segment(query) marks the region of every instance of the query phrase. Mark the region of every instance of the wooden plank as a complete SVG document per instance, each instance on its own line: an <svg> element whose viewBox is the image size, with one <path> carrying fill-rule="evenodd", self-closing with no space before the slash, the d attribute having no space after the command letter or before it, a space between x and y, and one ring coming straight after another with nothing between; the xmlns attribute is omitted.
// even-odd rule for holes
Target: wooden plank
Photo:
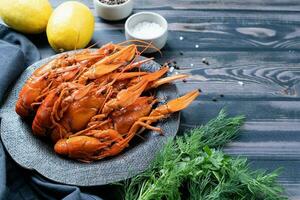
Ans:
<svg viewBox="0 0 300 200"><path fill-rule="evenodd" d="M179 70L175 70L174 73L184 73L191 74L186 83L180 85L183 91L187 90L183 88L195 88L200 87L204 90L204 94L209 93L215 95L219 95L222 91L230 94L230 98L240 99L241 98L259 98L272 98L285 97L291 100L299 97L299 74L300 76L299 56L299 52L270 52L266 51L262 52L252 51L243 52L235 51L208 51L204 52L200 51L184 52L184 55L180 55L177 51L170 52L165 50L163 57L157 60L162 64L168 60L176 60ZM203 63L202 61L203 57L210 64L208 65ZM238 84L242 81L243 85Z"/></svg>
<svg viewBox="0 0 300 200"><path fill-rule="evenodd" d="M242 148L246 148L246 146L253 147L264 142L268 143L269 142L279 143L279 146L287 146L286 149L293 149L294 155L298 158L300 158L300 152L299 148L300 142L300 137L299 133L300 127L300 116L299 118L300 110L298 101L293 102L285 101L287 102L267 101L221 101L216 102L208 101L197 101L181 113L181 133L185 130L207 122L210 119L214 118L222 108L225 108L231 116L240 115L245 115L247 120L243 128L243 130L240 136L235 142L240 142L238 143L234 143L232 147L238 148L243 152ZM270 146L263 146L264 148L268 148L271 153L277 154L276 144L271 143ZM289 147L288 143L292 143ZM284 153L280 154L283 157Z"/></svg>
<svg viewBox="0 0 300 200"><path fill-rule="evenodd" d="M232 51L236 50L241 51L256 51L275 50L273 51L287 50L292 53L300 49L300 32L298 27L300 24L300 19L295 17L295 12L280 13L276 12L247 11L243 12L233 11L187 11L181 10L177 11L155 10L153 11L165 16L169 23L169 39L164 51L210 51ZM124 21L111 23L97 18L95 32L93 42L100 41L101 44L112 41L116 42L125 40L124 33ZM199 45L199 49L195 49L195 45ZM182 36L184 40L178 40ZM179 19L177 16L181 16Z"/></svg>
<svg viewBox="0 0 300 200"><path fill-rule="evenodd" d="M284 184L283 186L285 187L287 196L288 196L290 200L299 200L300 198L299 190L300 186L300 184Z"/></svg>
<svg viewBox="0 0 300 200"><path fill-rule="evenodd" d="M240 51L248 51L253 49L257 50L266 50L270 49L275 50L299 50L300 33L297 27L300 25L300 19L294 17L296 13L285 13L283 14L274 12L272 13L247 11L243 12L231 11L232 12L206 11L175 11L153 10L162 15L168 20L170 33L168 44L166 45L165 50L173 51L177 49L191 50L204 50L202 51L212 50L216 51L221 49L226 50L238 49ZM124 39L123 35L124 27L124 21L111 23L102 20L97 17L95 39L100 41L117 40ZM195 49L195 45L199 45L199 49ZM185 39L180 41L180 36Z"/></svg>
<svg viewBox="0 0 300 200"><path fill-rule="evenodd" d="M179 0L135 0L134 4L134 8L139 9L186 9L193 10L197 9L202 10L260 10L275 11L273 10L282 11L300 11L300 6L298 0L252 0L246 3L244 1L236 0L186 0L185 1ZM93 0L76 0L83 3L92 8L94 7ZM65 0L49 0L55 8Z"/></svg>
<svg viewBox="0 0 300 200"><path fill-rule="evenodd" d="M299 11L300 9L299 1L295 0L252 0L245 3L244 1L236 0L187 0L183 1L181 0L154 0L150 1L146 0L135 1L135 7L137 8L154 9L152 8L159 9L189 9L193 10L197 9L204 10L210 9L219 10L227 10L225 9L234 10L236 9L241 10L268 10L272 11L277 10L295 10Z"/></svg>
<svg viewBox="0 0 300 200"><path fill-rule="evenodd" d="M167 18L169 23L190 23L195 25L194 29L191 29L191 32L204 31L208 25L208 27L213 27L227 30L221 26L216 26L219 24L228 24L236 22L243 23L244 25L251 24L263 24L267 26L272 24L272 22L281 23L273 25L280 25L286 23L292 26L291 28L295 28L292 23L300 24L299 19L294 17L300 12L282 12L276 11L272 12L258 11L241 11L235 10L231 11L223 10L225 11L211 10L204 11L192 10L158 10L154 9L150 12L155 12L160 14ZM117 21L109 21L103 20L95 15L97 24L101 22L104 29L106 25L112 29L117 29L122 28L125 20ZM143 11L139 9L135 9L133 13L137 13ZM198 30L196 26L200 26ZM265 35L262 33L261 37ZM272 26L269 27L272 28Z"/></svg>
<svg viewBox="0 0 300 200"><path fill-rule="evenodd" d="M93 5L93 0L49 0L49 1L54 8L63 3L67 1L75 1L80 2L86 5L91 8L95 7Z"/></svg>
<svg viewBox="0 0 300 200"><path fill-rule="evenodd" d="M196 66L203 65L201 60L204 56L205 52L230 51L240 52L243 51L249 52L254 51L258 52L265 51L275 51L269 53L274 55L274 58L281 55L281 51L289 51L284 55L288 58L293 58L292 64L294 64L298 61L297 57L293 56L300 48L299 42L300 38L298 36L292 39L284 39L284 35L275 39L277 44L269 45L264 45L264 40L266 41L269 39L256 39L258 40L251 39L251 36L244 36L238 33L234 33L228 37L221 34L213 34L203 33L194 34L189 32L177 31L170 31L167 44L163 50L164 54L163 58L159 59L159 54L153 54L162 62L179 57L181 58L176 60L184 67L189 67L192 62ZM124 30L103 30L96 29L91 45L97 42L102 45L109 42L113 42L115 43L125 41ZM49 51L49 46L46 39L35 38L31 36L34 43L40 48ZM211 63L215 62L214 58L210 54ZM241 38L236 42L231 42L235 38ZM180 41L180 36L184 37L184 41ZM180 51L184 53L185 56L180 56ZM195 49L195 45L199 45L199 49ZM256 46L252 43L256 41ZM188 52L193 51L192 54ZM194 55L193 52L197 52Z"/></svg>
<svg viewBox="0 0 300 200"><path fill-rule="evenodd" d="M216 103L211 100L203 100L200 96L198 101L195 102L184 111L182 112L182 116L181 123L188 125L202 124L215 117L222 108L226 107L230 115L236 115L245 114L248 122L252 122L258 124L255 127L253 124L249 125L249 131L257 130L257 126L260 127L264 130L274 131L279 130L280 126L286 128L280 131L289 131L291 127L284 127L286 126L292 126L292 128L300 128L299 124L300 122L300 105L299 101L269 101L265 100L259 101L252 101L224 100L220 98ZM226 93L224 98L226 100Z"/></svg>

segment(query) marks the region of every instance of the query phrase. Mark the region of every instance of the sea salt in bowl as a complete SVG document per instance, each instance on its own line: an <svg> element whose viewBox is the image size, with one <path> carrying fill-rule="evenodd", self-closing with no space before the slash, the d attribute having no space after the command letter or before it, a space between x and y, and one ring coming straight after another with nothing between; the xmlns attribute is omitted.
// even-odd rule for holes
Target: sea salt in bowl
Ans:
<svg viewBox="0 0 300 200"><path fill-rule="evenodd" d="M94 0L94 5L96 14L102 18L106 20L115 21L123 19L127 17L132 13L133 7L133 0L126 0L124 3L111 5L104 3L103 3L99 0Z"/></svg>
<svg viewBox="0 0 300 200"><path fill-rule="evenodd" d="M149 48L144 52L148 53L152 53L155 52L159 49L163 48L167 41L168 33L168 24L165 18L160 15L156 13L150 12L140 12L133 15L128 18L125 24L125 35L127 40L141 40L147 42L152 42L152 43L157 49Z"/></svg>

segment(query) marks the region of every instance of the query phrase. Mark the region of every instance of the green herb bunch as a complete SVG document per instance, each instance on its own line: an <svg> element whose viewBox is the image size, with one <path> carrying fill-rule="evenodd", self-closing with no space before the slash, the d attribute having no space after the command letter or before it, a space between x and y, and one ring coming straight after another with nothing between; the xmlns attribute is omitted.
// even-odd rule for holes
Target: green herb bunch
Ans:
<svg viewBox="0 0 300 200"><path fill-rule="evenodd" d="M263 172L250 170L245 159L241 158L233 158L223 153L219 148L227 143L236 136L238 131L243 123L244 118L241 116L231 118L227 117L226 113L222 110L217 117L205 125L194 129L184 135L173 140L168 141L164 148L158 155L148 170L140 174L128 181L125 185L125 194L124 199L129 200L156 200L160 199L173 200L185 199L196 200L257 200L261 199L268 200L273 200L286 199L282 194L284 189L275 182L278 176L277 170L269 174Z"/></svg>

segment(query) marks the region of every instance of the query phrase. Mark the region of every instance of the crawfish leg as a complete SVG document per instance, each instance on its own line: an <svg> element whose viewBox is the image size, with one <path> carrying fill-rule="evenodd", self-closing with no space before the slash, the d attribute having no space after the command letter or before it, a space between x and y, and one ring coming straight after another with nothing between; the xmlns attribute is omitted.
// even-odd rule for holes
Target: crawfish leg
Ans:
<svg viewBox="0 0 300 200"><path fill-rule="evenodd" d="M138 121L134 123L127 135L126 135L124 139L117 141L107 150L101 152L99 156L93 158L97 160L102 159L109 156L113 156L118 154L122 151L127 147L128 147L128 144L135 135L138 130L141 126L156 131L160 131L160 128L155 127L151 126L150 125L139 120ZM143 118L140 119L144 120L148 120L149 118L150 117L147 117ZM152 120L152 117L151 118Z"/></svg>
<svg viewBox="0 0 300 200"><path fill-rule="evenodd" d="M136 125L138 125L145 128L155 131L160 132L162 132L161 128L155 127L150 125L150 123L147 123L142 121L138 121L137 120Z"/></svg>
<svg viewBox="0 0 300 200"><path fill-rule="evenodd" d="M70 135L70 139L72 137L78 136L85 135L90 131L94 129L99 128L111 122L111 120L109 119L106 120L102 122L98 122L97 124L92 125L89 127L76 133L72 135Z"/></svg>
<svg viewBox="0 0 300 200"><path fill-rule="evenodd" d="M162 105L152 111L148 117L143 117L138 120L140 121L146 121L145 124L150 124L155 122L159 120L164 118L170 114L181 110L185 108L200 94L198 90L193 90L195 91L190 92L183 96L176 99L174 99L170 101L166 104L164 105ZM138 134L142 132L146 128L148 127L144 126L144 128L139 131Z"/></svg>
<svg viewBox="0 0 300 200"><path fill-rule="evenodd" d="M97 155L90 157L94 160L99 160L109 156L117 155L119 153L126 147L128 146L128 143L123 144L125 145L124 148L120 147L117 145L116 144L122 143L123 139L122 135L121 135L116 131L112 129L108 129L106 130L101 131L97 130L93 130L91 131L86 135L99 139L102 143L106 145L106 148Z"/></svg>
<svg viewBox="0 0 300 200"><path fill-rule="evenodd" d="M68 138L68 137L71 133L67 131L67 129L61 125L57 123L56 125L55 123L56 128L54 129L53 130L51 134L51 138L53 143L55 143L59 140L64 138Z"/></svg>
<svg viewBox="0 0 300 200"><path fill-rule="evenodd" d="M161 129L161 128L151 126L150 124L155 122L166 117L163 115L159 116L145 117L140 118L138 122L137 122L140 126L144 127L143 128L139 130L137 134L143 133L142 132L146 129L148 129L159 132L161 134L163 134L162 130ZM144 122L145 121L147 122Z"/></svg>
<svg viewBox="0 0 300 200"><path fill-rule="evenodd" d="M110 141L105 141L106 145L108 143L112 144L112 146L106 150L104 150L97 156L95 156L91 157L95 160L99 160L102 159L106 157L117 155L127 147L128 147L128 144L140 127L144 127L155 131L161 131L161 129L156 127L154 127L142 121L144 121L148 120L155 121L164 117L162 116L157 116L155 117L145 117L141 118L137 121L134 124L131 128L127 135L126 135L124 139L123 138L117 131L110 129L102 131L92 131L87 134L87 135L92 136L99 139L110 139Z"/></svg>
<svg viewBox="0 0 300 200"><path fill-rule="evenodd" d="M95 125L100 123L98 122L100 122L106 118L106 115L104 114L100 114L93 116L87 126L88 127L94 126Z"/></svg>
<svg viewBox="0 0 300 200"><path fill-rule="evenodd" d="M101 131L97 130L93 130L87 133L86 135L88 136L92 136L101 140L105 140L105 142L107 142L111 144L111 143L115 142L119 142L123 139L122 135L118 132L112 129L109 129Z"/></svg>

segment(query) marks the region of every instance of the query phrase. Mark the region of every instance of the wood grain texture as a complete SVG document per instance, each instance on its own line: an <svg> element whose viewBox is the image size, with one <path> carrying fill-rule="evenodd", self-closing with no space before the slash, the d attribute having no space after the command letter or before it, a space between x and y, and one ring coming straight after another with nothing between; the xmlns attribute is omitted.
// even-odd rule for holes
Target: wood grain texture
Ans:
<svg viewBox="0 0 300 200"><path fill-rule="evenodd" d="M169 38L162 57L157 54L153 54L160 63L175 60L180 69L173 72L191 74L186 83L180 82L176 83L181 94L195 88L201 88L204 92L191 106L182 113L182 121L179 134L188 129L202 124L217 115L221 108L226 107L230 115L245 114L247 121L239 137L227 146L225 151L235 156L239 155L248 157L252 167L256 169L261 168L268 170L273 170L278 167L284 167L279 180L285 187L290 199L300 199L300 61L300 4L298 0L253 0L249 1L229 0L135 0L135 12L149 10L163 15L169 21ZM119 42L124 40L124 21L108 22L96 17L96 28L92 43L97 42L103 44L111 41ZM42 36L38 39L31 38L40 49L43 57L55 54ZM86 0L81 1L89 6L94 12L92 1ZM52 0L53 5L57 5L63 1ZM208 61L209 65L202 64L203 57ZM185 37L182 41L178 37ZM199 48L194 47L197 43ZM220 97L221 93L225 97Z"/></svg>
<svg viewBox="0 0 300 200"><path fill-rule="evenodd" d="M236 0L150 0L152 1L146 0L135 0L134 4L135 8L142 9L162 9L169 10L173 9L194 10L258 10L275 11L273 10L280 11L300 11L300 5L298 0L252 0L245 3L244 1ZM76 0L83 3L92 8L94 7L92 0ZM66 0L51 0L52 5L55 7Z"/></svg>

